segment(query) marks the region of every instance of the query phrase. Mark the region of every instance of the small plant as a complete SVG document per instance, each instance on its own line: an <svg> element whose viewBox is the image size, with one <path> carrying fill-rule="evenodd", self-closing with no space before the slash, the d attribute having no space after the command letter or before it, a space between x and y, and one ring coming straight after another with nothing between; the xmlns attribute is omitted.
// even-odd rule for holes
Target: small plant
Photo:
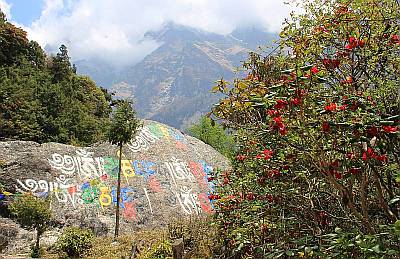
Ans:
<svg viewBox="0 0 400 259"><path fill-rule="evenodd" d="M36 245L32 245L31 247L31 251L30 256L33 258L41 258L44 253L44 249L40 247L36 247Z"/></svg>
<svg viewBox="0 0 400 259"><path fill-rule="evenodd" d="M86 229L82 229L75 227L69 227L64 230L63 233L57 241L56 246L61 254L65 254L70 257L79 257L88 249L92 247L93 234L90 230Z"/></svg>
<svg viewBox="0 0 400 259"><path fill-rule="evenodd" d="M5 167L6 163L6 161L2 160L0 160L0 169Z"/></svg>
<svg viewBox="0 0 400 259"><path fill-rule="evenodd" d="M142 259L155 259L172 258L172 247L170 242L168 239L157 242L153 245L152 246L149 251L146 252L141 254L139 258Z"/></svg>
<svg viewBox="0 0 400 259"><path fill-rule="evenodd" d="M11 214L14 215L21 226L30 230L33 229L37 231L36 242L32 250L32 257L39 257L40 255L39 243L40 237L48 227L52 216L51 214L50 205L48 201L43 199L38 198L31 195L23 195L15 200L9 207Z"/></svg>

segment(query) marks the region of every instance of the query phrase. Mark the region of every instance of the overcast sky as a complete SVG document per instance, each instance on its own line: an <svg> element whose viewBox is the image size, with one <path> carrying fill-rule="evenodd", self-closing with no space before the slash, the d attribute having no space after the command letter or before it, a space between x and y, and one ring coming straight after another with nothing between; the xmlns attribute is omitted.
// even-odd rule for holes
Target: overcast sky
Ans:
<svg viewBox="0 0 400 259"><path fill-rule="evenodd" d="M139 60L159 46L156 42L143 41L143 36L146 31L159 29L163 23L171 21L213 32L227 34L239 26L254 25L261 26L272 32L278 32L284 19L289 15L290 7L284 4L284 0L0 0L0 7L6 14L9 20L24 28L27 32L30 39L38 41L44 48L46 45L55 47L61 44L66 44L73 59L87 59L95 56L115 63L133 62Z"/></svg>

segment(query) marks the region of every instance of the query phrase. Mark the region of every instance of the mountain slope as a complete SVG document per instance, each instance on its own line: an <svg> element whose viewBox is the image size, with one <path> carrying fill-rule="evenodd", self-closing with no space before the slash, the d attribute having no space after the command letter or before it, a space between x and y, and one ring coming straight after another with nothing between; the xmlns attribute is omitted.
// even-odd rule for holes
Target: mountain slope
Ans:
<svg viewBox="0 0 400 259"><path fill-rule="evenodd" d="M109 88L116 93L117 97L126 98L130 96L135 99L136 109L141 117L156 120L181 129L194 122L203 114L209 111L212 105L218 101L219 96L209 93L216 80L223 78L229 81L234 77L234 71L247 57L249 51L254 50L256 46L270 43L277 36L256 28L246 28L238 29L227 35L221 35L175 24L169 22L161 30L146 33L145 38L153 39L161 43L160 47L148 55L141 61L134 65L125 67L118 72L100 64L90 66L90 62L83 62L83 69L78 65L79 72L87 73L101 85Z"/></svg>

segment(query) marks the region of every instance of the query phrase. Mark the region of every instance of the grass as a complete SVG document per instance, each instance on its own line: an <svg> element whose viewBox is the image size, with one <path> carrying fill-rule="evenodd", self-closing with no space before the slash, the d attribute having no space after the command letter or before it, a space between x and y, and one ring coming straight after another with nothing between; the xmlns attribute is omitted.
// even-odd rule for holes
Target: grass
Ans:
<svg viewBox="0 0 400 259"><path fill-rule="evenodd" d="M92 247L86 251L82 258L95 259L130 258L132 251L132 246L134 243L139 251L136 255L138 259L168 258L172 258L172 242L180 237L184 240L185 248L185 252L190 254L190 258L211 258L213 249L215 245L216 233L214 227L210 225L209 221L205 218L197 219L180 220L170 221L167 228L146 229L127 235L123 235L117 238L115 243L112 236L95 237L92 243ZM49 247L43 256L46 259L55 259L59 257L55 248Z"/></svg>

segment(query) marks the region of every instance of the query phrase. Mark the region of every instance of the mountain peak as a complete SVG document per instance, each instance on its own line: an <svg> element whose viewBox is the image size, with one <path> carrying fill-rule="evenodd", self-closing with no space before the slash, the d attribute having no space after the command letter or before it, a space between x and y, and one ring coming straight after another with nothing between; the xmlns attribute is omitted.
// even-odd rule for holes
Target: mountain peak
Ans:
<svg viewBox="0 0 400 259"><path fill-rule="evenodd" d="M170 21L163 24L160 29L148 32L145 34L145 38L149 38L161 42L185 41L191 42L195 41L214 40L225 36L203 30L198 28L187 26L175 23Z"/></svg>

